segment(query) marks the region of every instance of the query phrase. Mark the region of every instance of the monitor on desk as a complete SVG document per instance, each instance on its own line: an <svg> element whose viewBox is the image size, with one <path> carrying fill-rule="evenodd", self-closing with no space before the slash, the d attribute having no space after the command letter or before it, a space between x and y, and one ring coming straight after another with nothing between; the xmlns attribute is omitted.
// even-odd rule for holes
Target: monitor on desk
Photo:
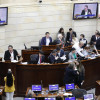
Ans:
<svg viewBox="0 0 100 100"><path fill-rule="evenodd" d="M89 94L84 95L84 100L94 100L94 94L91 93Z"/></svg>
<svg viewBox="0 0 100 100"><path fill-rule="evenodd" d="M49 85L49 91L51 92L55 91L55 92L59 90L59 85L57 84L51 84L53 85Z"/></svg>
<svg viewBox="0 0 100 100"><path fill-rule="evenodd" d="M32 91L37 92L41 92L42 90L42 86L40 85L32 85Z"/></svg>
<svg viewBox="0 0 100 100"><path fill-rule="evenodd" d="M75 87L74 83L70 84L66 84L65 87L66 92L67 91L75 89Z"/></svg>
<svg viewBox="0 0 100 100"><path fill-rule="evenodd" d="M38 46L31 46L31 50L39 50L41 48Z"/></svg>
<svg viewBox="0 0 100 100"><path fill-rule="evenodd" d="M65 100L76 100L76 98L74 97L65 97Z"/></svg>
<svg viewBox="0 0 100 100"><path fill-rule="evenodd" d="M23 100L37 100L34 98L26 98Z"/></svg>
<svg viewBox="0 0 100 100"><path fill-rule="evenodd" d="M56 98L54 97L45 97L44 100L56 100Z"/></svg>

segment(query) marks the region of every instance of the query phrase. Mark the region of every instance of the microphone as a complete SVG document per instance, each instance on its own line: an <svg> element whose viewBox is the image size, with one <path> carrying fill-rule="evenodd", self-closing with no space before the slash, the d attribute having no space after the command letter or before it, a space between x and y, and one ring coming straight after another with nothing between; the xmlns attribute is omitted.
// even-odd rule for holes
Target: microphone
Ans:
<svg viewBox="0 0 100 100"><path fill-rule="evenodd" d="M27 47L25 43L24 44L25 49L27 49Z"/></svg>

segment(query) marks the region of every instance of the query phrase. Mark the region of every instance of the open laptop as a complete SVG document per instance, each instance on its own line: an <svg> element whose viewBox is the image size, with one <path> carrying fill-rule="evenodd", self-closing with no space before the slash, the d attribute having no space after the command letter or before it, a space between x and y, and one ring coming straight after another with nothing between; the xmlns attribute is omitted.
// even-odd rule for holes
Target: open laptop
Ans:
<svg viewBox="0 0 100 100"><path fill-rule="evenodd" d="M76 98L74 97L65 97L65 99L63 100L76 100Z"/></svg>
<svg viewBox="0 0 100 100"><path fill-rule="evenodd" d="M94 100L94 94L92 93L88 93L90 94L86 94L82 97L84 97L84 100Z"/></svg>
<svg viewBox="0 0 100 100"><path fill-rule="evenodd" d="M40 85L32 85L32 91L35 93L41 93L42 89L42 86Z"/></svg>
<svg viewBox="0 0 100 100"><path fill-rule="evenodd" d="M44 100L56 100L56 98L54 97L45 97Z"/></svg>
<svg viewBox="0 0 100 100"><path fill-rule="evenodd" d="M70 84L66 84L65 86L65 90L67 91L70 91L74 89L75 89L75 87L74 83Z"/></svg>
<svg viewBox="0 0 100 100"><path fill-rule="evenodd" d="M50 85L49 86L49 92L57 92L59 89L59 85L57 84L52 84Z"/></svg>
<svg viewBox="0 0 100 100"><path fill-rule="evenodd" d="M37 100L34 98L26 98L23 100Z"/></svg>

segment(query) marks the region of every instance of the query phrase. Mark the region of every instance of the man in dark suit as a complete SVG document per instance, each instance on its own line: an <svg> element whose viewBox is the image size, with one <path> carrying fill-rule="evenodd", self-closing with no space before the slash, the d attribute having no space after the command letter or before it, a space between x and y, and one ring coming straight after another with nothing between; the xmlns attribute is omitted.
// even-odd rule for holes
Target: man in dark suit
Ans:
<svg viewBox="0 0 100 100"><path fill-rule="evenodd" d="M48 57L49 63L54 64L55 63L57 59L56 60L57 50L55 48Z"/></svg>
<svg viewBox="0 0 100 100"><path fill-rule="evenodd" d="M52 40L52 37L51 39L50 34L51 33L47 32L45 34L45 38L44 36L41 40L41 46L44 45L48 46L50 42L51 44Z"/></svg>
<svg viewBox="0 0 100 100"><path fill-rule="evenodd" d="M44 62L45 62L45 57L43 51L39 51L39 54L33 54L30 56L30 60L29 63L32 64L40 64Z"/></svg>
<svg viewBox="0 0 100 100"><path fill-rule="evenodd" d="M66 39L66 45L71 45L72 40L72 36L73 34L76 38L77 37L76 32L74 32L72 28L69 28L69 32L67 32Z"/></svg>
<svg viewBox="0 0 100 100"><path fill-rule="evenodd" d="M90 45L96 45L96 42L98 38L98 35L99 31L97 29L94 36L93 34L90 41Z"/></svg>
<svg viewBox="0 0 100 100"><path fill-rule="evenodd" d="M55 56L61 57L65 55L63 54L65 54L63 49L59 49L61 48L59 47L56 48L57 52L57 55Z"/></svg>
<svg viewBox="0 0 100 100"><path fill-rule="evenodd" d="M12 60L10 61L17 60L17 56L19 60L20 56L21 57L15 49L14 50L12 45L10 45L9 44L8 49L9 50L5 51L4 58L5 62L7 60Z"/></svg>
<svg viewBox="0 0 100 100"><path fill-rule="evenodd" d="M90 9L88 9L88 5L85 5L84 10L82 10L81 15L91 15L92 13ZM84 16L84 18L89 18L89 16Z"/></svg>
<svg viewBox="0 0 100 100"><path fill-rule="evenodd" d="M97 50L100 50L100 33L98 33L98 38L96 42L96 46Z"/></svg>

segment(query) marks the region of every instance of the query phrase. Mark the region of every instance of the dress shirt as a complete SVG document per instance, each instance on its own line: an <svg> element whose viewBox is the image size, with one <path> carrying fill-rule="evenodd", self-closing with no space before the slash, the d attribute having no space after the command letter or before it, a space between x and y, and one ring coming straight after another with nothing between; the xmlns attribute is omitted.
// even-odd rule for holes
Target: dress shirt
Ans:
<svg viewBox="0 0 100 100"><path fill-rule="evenodd" d="M9 53L11 54L11 61L15 60L14 59L14 55L13 52Z"/></svg>
<svg viewBox="0 0 100 100"><path fill-rule="evenodd" d="M46 46L48 46L50 42L50 39L48 38L46 38Z"/></svg>

